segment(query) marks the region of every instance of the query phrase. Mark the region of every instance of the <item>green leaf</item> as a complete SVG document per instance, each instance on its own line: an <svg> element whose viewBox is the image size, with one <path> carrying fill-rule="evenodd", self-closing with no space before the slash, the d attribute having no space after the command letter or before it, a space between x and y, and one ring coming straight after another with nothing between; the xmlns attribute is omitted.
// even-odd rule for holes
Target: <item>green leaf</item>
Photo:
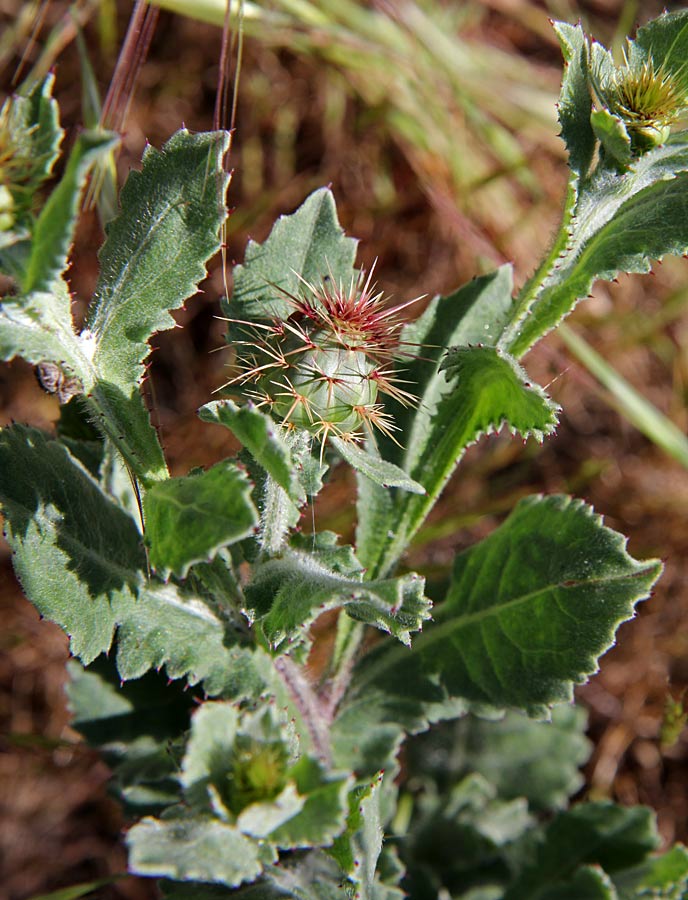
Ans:
<svg viewBox="0 0 688 900"><path fill-rule="evenodd" d="M439 725L409 743L406 749L406 764L408 768L436 781L439 793L444 793L452 784L471 772L477 772L493 785L502 799L509 800L524 797L532 808L541 811L564 808L568 800L582 785L583 779L579 769L587 760L592 748L585 736L586 716L584 710L573 706L560 705L553 708L550 722L536 722L516 713L508 713L499 721L490 721L470 714L456 722Z"/></svg>
<svg viewBox="0 0 688 900"><path fill-rule="evenodd" d="M117 667L123 679L136 679L151 668L159 669L164 666L169 678L186 678L190 684L202 683L207 694L232 697L258 696L264 688L268 675L269 660L262 652L238 644L240 636L230 622L225 621L220 612L198 597L183 595L173 584L139 587L138 597L120 618L117 636Z"/></svg>
<svg viewBox="0 0 688 900"><path fill-rule="evenodd" d="M4 512L7 537L13 552L14 566L25 593L41 614L58 623L71 636L70 651L88 663L100 653L109 649L115 627L123 612L129 605L145 562L139 534L133 520L110 500L86 470L72 458L64 447L35 430L17 425L0 431L0 501Z"/></svg>
<svg viewBox="0 0 688 900"><path fill-rule="evenodd" d="M192 564L211 560L219 550L252 534L258 520L258 515L250 500L251 484L245 474L233 463L223 462L199 474L169 479L154 484L147 492L144 499L144 516L146 524L146 543L150 551L150 563L156 571L165 576L171 571L179 577L185 577Z"/></svg>
<svg viewBox="0 0 688 900"><path fill-rule="evenodd" d="M355 274L354 267L357 241L345 236L337 217L335 202L331 190L324 188L313 192L293 214L280 216L263 245L252 241L248 243L244 264L234 268L234 289L229 313L243 319L289 318L294 309L283 295L284 291L299 297L303 293L300 278L317 285L327 276L348 286Z"/></svg>
<svg viewBox="0 0 688 900"><path fill-rule="evenodd" d="M328 845L344 827L350 778L344 773L328 773L317 760L302 756L293 761L298 754L297 743L286 727L286 722L269 707L257 711L240 713L232 705L224 703L205 703L194 716L191 735L183 761L181 780L188 804L198 812L207 811L233 821L240 832L283 849Z"/></svg>
<svg viewBox="0 0 688 900"><path fill-rule="evenodd" d="M246 604L260 622L262 630L271 647L276 648L285 641L291 642L308 628L317 617L327 610L341 607L353 618L375 626L392 634L405 644L410 644L410 632L419 630L429 616L430 602L424 596L424 579L414 573L397 578L371 582L362 580L362 571L355 577L343 576L329 568L318 559L318 555L289 550L279 559L270 560L257 568L253 580L246 588Z"/></svg>
<svg viewBox="0 0 688 900"><path fill-rule="evenodd" d="M567 245L541 282L533 298L506 330L499 343L517 357L521 356L541 337L569 313L579 299L588 296L595 279L612 279L620 272L649 272L652 261L668 254L681 255L688 252L688 220L684 214L688 187L688 143L684 132L673 136L664 146L659 146L636 159L629 172L615 173L602 166L581 186L573 212Z"/></svg>
<svg viewBox="0 0 688 900"><path fill-rule="evenodd" d="M234 826L209 817L195 816L180 816L163 820L146 817L129 830L126 841L129 851L129 868L134 874L171 878L183 881L196 879L234 887L257 878L263 869L264 853L256 842L245 836Z"/></svg>
<svg viewBox="0 0 688 900"><path fill-rule="evenodd" d="M24 293L29 294L34 291L51 291L66 269L79 209L81 195L89 171L96 161L111 150L117 140L113 134L86 130L80 134L69 158L64 174L43 208L34 226L31 248L21 286ZM71 325L71 306L67 293L67 302L63 311L64 320Z"/></svg>
<svg viewBox="0 0 688 900"><path fill-rule="evenodd" d="M264 654L235 646L239 636L231 623L199 597L185 596L175 585L159 585L144 578L146 563L139 532L133 520L112 501L82 465L72 458L65 447L32 429L17 425L0 431L0 497L15 568L26 594L39 611L69 633L71 652L87 663L110 648L116 628L118 641L117 660L121 678L136 678L151 668L165 665L170 678L186 676L192 683L203 680L208 692L245 697L244 690L260 693L270 661Z"/></svg>
<svg viewBox="0 0 688 900"><path fill-rule="evenodd" d="M619 900L611 878L598 866L580 866L567 882L560 882L544 889L542 893L538 894L538 900Z"/></svg>
<svg viewBox="0 0 688 900"><path fill-rule="evenodd" d="M358 665L337 728L347 749L342 729L352 728L357 714L369 719L377 717L380 728L392 722L410 732L424 729L429 721L457 716L464 701L496 708L518 708L538 717L546 714L548 705L570 699L574 683L581 683L597 669L597 658L611 646L617 626L632 615L635 603L647 596L662 568L658 561L639 563L627 554L623 537L605 526L586 504L563 496L533 497L521 501L503 525L489 537L457 557L447 599L434 609L434 622L415 638L412 651L387 642L372 650Z"/></svg>
<svg viewBox="0 0 688 900"><path fill-rule="evenodd" d="M506 893L504 900L540 900L544 898L573 897L571 893L561 892L577 874L580 866L599 865L606 873L611 875L642 862L660 844L651 810L643 807L624 808L608 802L581 804L558 815L545 829L534 861L526 867ZM576 895L604 898L602 893Z"/></svg>
<svg viewBox="0 0 688 900"><path fill-rule="evenodd" d="M601 143L608 155L624 170L630 166L632 158L631 140L625 125L622 120L605 109L593 111L590 118L595 136Z"/></svg>
<svg viewBox="0 0 688 900"><path fill-rule="evenodd" d="M15 183L11 178L8 185L16 205L18 226L27 224L39 188L51 175L55 163L59 157L59 150L64 134L60 126L58 105L52 94L55 78L51 72L44 79L29 86L24 85L17 94L7 100L0 115L3 121L3 129L7 130L14 160L22 164L20 179Z"/></svg>
<svg viewBox="0 0 688 900"><path fill-rule="evenodd" d="M355 790L350 796L350 811L345 832L337 838L330 852L355 887L360 900L373 900L376 896L376 870L383 843L383 831L380 808L380 800L382 772L373 782Z"/></svg>
<svg viewBox="0 0 688 900"><path fill-rule="evenodd" d="M203 421L222 425L231 430L260 466L299 504L305 503L305 493L295 471L289 446L279 426L267 415L262 413L250 404L241 408L229 399L208 403L199 409L198 414Z"/></svg>
<svg viewBox="0 0 688 900"><path fill-rule="evenodd" d="M73 717L72 726L84 736L91 746L98 748L113 775L110 787L115 790L128 809L139 814L157 812L179 800L179 787L177 779L178 760L172 744L188 727L190 712L194 702L193 694L181 684L173 685L161 674L151 673L137 680L124 684L112 660L101 657L85 670L75 659L68 662L70 679L67 685L67 697Z"/></svg>
<svg viewBox="0 0 688 900"><path fill-rule="evenodd" d="M302 847L329 846L345 827L348 791L351 786L351 777L343 773L328 773L320 763L307 757L302 757L289 771L289 778L293 779L298 793L305 798L302 809L270 833L270 841L282 849L294 849Z"/></svg>
<svg viewBox="0 0 688 900"><path fill-rule="evenodd" d="M637 900L650 897L659 900L685 900L688 889L688 849L682 845L677 845L664 854L651 859L632 869L615 874L614 883L620 900Z"/></svg>
<svg viewBox="0 0 688 900"><path fill-rule="evenodd" d="M678 10L671 12L665 12L638 29L635 40L628 42L628 52L629 62L633 65L652 59L656 70L662 67L668 72L677 77L685 80L686 76L685 62L688 57L688 10Z"/></svg>
<svg viewBox="0 0 688 900"><path fill-rule="evenodd" d="M595 148L595 138L590 120L592 105L588 76L588 41L580 24L574 26L561 22L554 22L553 26L559 40L565 63L565 67L558 106L559 119L561 126L561 135L567 146L569 154L569 166L576 175L584 178L590 168Z"/></svg>
<svg viewBox="0 0 688 900"><path fill-rule="evenodd" d="M17 356L35 364L47 361L54 363L67 375L79 378L82 384L87 376L87 364L71 325L69 293L59 288L52 293L34 292L27 297L6 297L0 303L0 359L10 360Z"/></svg>
<svg viewBox="0 0 688 900"><path fill-rule="evenodd" d="M440 367L449 346L496 343L508 321L512 306L512 266L504 266L487 275L477 278L447 297L433 299L421 317L403 329L400 345L407 347L419 347L418 355L402 361L404 379L413 385L419 400L416 408L406 407L389 399L384 406L399 429L403 448L383 436L378 439L382 457L398 465L428 488L422 477L426 460L432 456L437 439L434 423L442 428L442 404L453 387ZM418 498L383 489L365 478L358 478L358 522L356 536L358 552L371 577L383 575L390 571L412 537L410 529L412 511L407 506L418 506ZM420 502L429 511L442 487L437 485L435 494ZM452 468L458 463L456 459L450 462ZM403 520L408 515L408 524Z"/></svg>
<svg viewBox="0 0 688 900"><path fill-rule="evenodd" d="M491 886L509 881L509 855L521 849L518 843L533 823L524 800L517 800L506 803L498 798L495 788L478 775L470 775L446 791L439 792L433 785L423 780L422 772L415 775L423 790L417 791L413 817L401 848L403 860L408 870L404 885L412 897L461 896L467 888L487 882Z"/></svg>
<svg viewBox="0 0 688 900"><path fill-rule="evenodd" d="M374 546L383 547L383 556L379 550L374 572L388 571L401 554L428 514L466 448L482 435L497 431L504 425L523 437L534 436L538 441L554 430L557 422L557 406L548 399L541 388L528 382L526 374L509 355L493 347L458 347L449 353L442 367L449 390L437 404L427 431L430 439L422 455L410 472L427 490L427 496L394 497L392 501L393 519L390 538L385 531L378 531ZM359 530L363 536L367 519ZM363 557L370 564L370 552Z"/></svg>
<svg viewBox="0 0 688 900"><path fill-rule="evenodd" d="M127 397L140 382L143 372L142 362L150 354L149 338L155 333L175 326L169 311L177 308L196 292L198 284L206 273L206 262L220 247L219 231L226 217L224 198L228 179L223 167L223 157L230 137L224 132L193 134L181 129L160 151L148 146L144 154L142 171L131 173L121 194L121 213L109 224L106 241L100 253L101 272L93 308L89 317L89 329L96 341L94 364L101 380L119 387Z"/></svg>
<svg viewBox="0 0 688 900"><path fill-rule="evenodd" d="M396 487L408 492L425 495L426 491L423 486L408 476L402 469L367 450L339 438L331 438L331 442L343 459L364 476L383 488Z"/></svg>

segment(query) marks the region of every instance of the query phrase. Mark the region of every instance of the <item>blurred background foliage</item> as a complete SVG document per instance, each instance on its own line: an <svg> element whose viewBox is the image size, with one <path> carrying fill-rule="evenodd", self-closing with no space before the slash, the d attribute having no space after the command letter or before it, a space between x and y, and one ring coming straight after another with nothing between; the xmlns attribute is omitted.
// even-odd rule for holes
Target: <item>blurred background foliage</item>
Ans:
<svg viewBox="0 0 688 900"><path fill-rule="evenodd" d="M248 235L262 241L277 215L293 210L314 187L331 183L346 231L361 239L360 263L368 268L376 258L379 284L397 302L421 294L444 292L503 261L512 260L520 284L545 250L558 220L567 174L555 109L562 59L548 19L582 20L587 31L618 51L633 26L682 3L618 0L278 0L257 4L244 5L244 43L233 150L227 261L241 260ZM688 739L670 722L681 721L681 693L688 685L688 524L688 479L684 437L688 423L688 272L684 259L657 265L652 276L599 285L573 315L569 330L550 335L529 354L528 369L563 407L562 426L544 446L516 444L508 435L492 436L470 451L408 558L440 585L454 553L490 531L520 496L537 491L567 491L591 501L612 526L628 534L634 556L662 556L668 567L655 596L621 632L620 645L605 657L601 674L578 693L590 716L589 735L595 746L582 792L655 807L665 840L688 839ZM118 840L123 820L106 793L107 770L69 729L62 691L67 642L20 598L3 544L0 550L0 602L5 625L0 636L0 814L5 825L0 842L0 882L10 900L122 870L126 862ZM128 106L117 163L120 183L138 162L146 140L158 145L183 124L194 131L212 127L219 71L222 12L219 0L163 0L146 63L123 91ZM105 96L133 5L129 0L0 0L0 63L3 91L11 93L18 69L39 75L54 66L68 145L84 119L81 68L75 37L82 27L101 95ZM224 434L197 421L195 411L226 378L227 354L210 352L222 345L223 324L215 318L224 284L221 260L216 260L201 294L177 317L182 329L159 337L147 395L175 473L213 462L232 449ZM58 414L55 401L39 389L30 367L18 361L0 368L0 424L13 419L51 428ZM77 313L94 288L101 231L94 211L83 214L70 275ZM315 526L352 534L349 476L341 470L314 512ZM127 879L97 892L104 899L153 897L148 884Z"/></svg>

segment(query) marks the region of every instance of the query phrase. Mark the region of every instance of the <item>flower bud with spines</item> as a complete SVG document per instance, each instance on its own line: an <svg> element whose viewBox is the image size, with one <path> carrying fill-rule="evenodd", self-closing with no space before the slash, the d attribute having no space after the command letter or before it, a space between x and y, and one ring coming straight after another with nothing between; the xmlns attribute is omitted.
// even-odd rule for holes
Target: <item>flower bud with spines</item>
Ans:
<svg viewBox="0 0 688 900"><path fill-rule="evenodd" d="M287 318L274 319L269 323L239 322L248 329L248 340L239 343L246 349L240 363L242 370L228 385L256 385L244 392L270 411L274 418L287 427L307 430L324 443L329 435L357 442L378 429L391 437L395 427L380 401L379 394L388 394L404 404L416 399L400 388L392 370L392 360L399 350L400 307L386 309L382 293L375 290L371 271L367 276L363 271L346 286L327 276L317 285L300 278L302 294L296 295L277 288L292 310Z"/></svg>

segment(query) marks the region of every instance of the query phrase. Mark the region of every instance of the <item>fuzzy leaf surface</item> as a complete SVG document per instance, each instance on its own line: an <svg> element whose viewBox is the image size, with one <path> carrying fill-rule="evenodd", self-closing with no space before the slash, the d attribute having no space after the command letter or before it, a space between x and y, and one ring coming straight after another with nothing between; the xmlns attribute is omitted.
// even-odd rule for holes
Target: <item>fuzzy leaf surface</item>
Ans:
<svg viewBox="0 0 688 900"><path fill-rule="evenodd" d="M405 644L410 644L410 632L419 630L429 616L430 602L424 595L424 579L414 573L391 579L375 581L363 581L360 574L352 578L334 571L320 561L316 555L289 550L282 558L268 561L258 569L252 582L246 589L246 603L259 620L267 641L274 648L304 632L317 617L327 610L341 607L353 618L379 628L392 634Z"/></svg>
<svg viewBox="0 0 688 900"><path fill-rule="evenodd" d="M361 900L373 900L376 896L376 870L383 843L383 831L380 806L380 798L382 774L372 782L352 792L350 799L351 807L346 830L335 842L330 852L347 875L351 884L355 886Z"/></svg>
<svg viewBox="0 0 688 900"><path fill-rule="evenodd" d="M12 178L8 179L8 187L15 203L16 228L20 231L30 225L31 214L36 198L36 192L49 177L59 156L59 150L64 134L59 122L59 111L57 102L52 95L55 77L51 72L42 81L34 83L27 92L22 89L6 102L3 112L7 117L7 129L13 144L13 156L22 161L24 169L21 176L29 180L27 184L13 182ZM0 260L5 264L4 253L0 250Z"/></svg>
<svg viewBox="0 0 688 900"><path fill-rule="evenodd" d="M164 576L171 571L179 577L185 577L191 565L198 562L207 562L222 548L249 536L258 522L258 515L250 499L251 484L244 472L231 462L222 462L201 473L169 479L155 483L146 493L144 501L144 514L146 525L146 542L149 548L151 566Z"/></svg>
<svg viewBox="0 0 688 900"><path fill-rule="evenodd" d="M524 797L532 809L542 811L564 808L569 799L581 786L583 779L579 770L589 757L592 746L585 736L586 716L582 708L560 704L552 710L551 722L534 721L518 713L508 713L499 721L490 721L470 714L455 722L439 725L409 743L406 750L407 766L436 782L440 793L444 793L452 784L471 772L477 772L496 788L499 796L506 800Z"/></svg>
<svg viewBox="0 0 688 900"><path fill-rule="evenodd" d="M0 359L7 360L20 357L34 364L46 361L55 363L67 373L83 380L87 375L87 366L71 324L70 301L69 294L58 285L57 290L49 292L36 291L25 297L6 297L0 303Z"/></svg>
<svg viewBox="0 0 688 900"><path fill-rule="evenodd" d="M8 539L13 552L14 566L25 593L41 614L58 623L70 636L70 651L87 663L110 647L116 624L132 602L140 572L146 567L139 534L133 520L105 495L97 483L63 446L33 429L16 425L0 431L0 496Z"/></svg>
<svg viewBox="0 0 688 900"><path fill-rule="evenodd" d="M41 614L58 624L70 637L71 652L87 664L110 648L117 629L117 664L122 679L137 678L152 668L166 667L170 678L188 677L192 683L203 680L209 692L245 696L244 691L261 692L269 660L263 653L236 646L237 632L216 610L198 597L183 595L176 586L156 584L145 579L146 561L136 524L110 497L64 446L33 429L17 425L0 431L0 497L15 568L26 594Z"/></svg>
<svg viewBox="0 0 688 900"><path fill-rule="evenodd" d="M324 188L313 192L293 214L280 216L263 245L250 240L247 248L244 263L234 268L234 289L229 315L244 319L267 319L275 317L286 319L294 311L280 291L301 297L303 289L299 276L315 286L328 276L337 283L341 280L347 289L355 275L354 266L357 241L346 236L338 220L333 195L329 189Z"/></svg>
<svg viewBox="0 0 688 900"><path fill-rule="evenodd" d="M148 340L156 332L172 328L175 322L168 311L178 308L196 292L198 284L205 276L207 260L220 248L219 230L226 217L225 196L227 177L223 169L223 158L230 137L224 132L193 134L180 129L160 151L149 146L144 153L142 171L131 173L121 193L121 212L107 228L107 238L100 255L101 271L88 327L97 340L94 363L102 380L117 386L127 395L140 383L143 372L142 363L150 351Z"/></svg>
<svg viewBox="0 0 688 900"><path fill-rule="evenodd" d="M409 732L423 730L429 721L457 716L466 702L498 708L517 708L536 716L546 714L548 705L570 699L574 684L581 683L597 669L597 659L611 646L617 626L632 616L635 603L646 597L662 569L659 561L637 562L626 552L624 537L602 525L601 521L586 504L563 496L531 497L521 501L506 521L492 535L457 557L447 599L433 610L434 620L415 640L411 651L387 642L372 650L358 665L336 729L344 760L357 749L349 734L359 716L371 726L370 738L358 739L360 753L366 754L364 741L387 735L395 725Z"/></svg>
<svg viewBox="0 0 688 900"><path fill-rule="evenodd" d="M565 67L559 99L558 109L562 140L566 143L569 154L569 166L575 174L581 177L586 175L592 161L595 147L595 138L590 120L592 105L588 76L588 42L582 27L555 21L554 28L559 40L565 63Z"/></svg>
<svg viewBox="0 0 688 900"><path fill-rule="evenodd" d="M147 816L129 830L126 841L129 851L129 870L135 874L170 878L182 881L199 880L234 887L257 878L263 868L263 853L257 843L245 836L234 826L213 818L198 816L181 816L177 818L157 819Z"/></svg>
<svg viewBox="0 0 688 900"><path fill-rule="evenodd" d="M250 404L241 407L230 400L222 400L205 404L199 411L199 417L204 421L222 425L230 430L244 446L260 466L298 503L305 502L305 492L295 472L290 449L279 428L271 417L261 412Z"/></svg>
<svg viewBox="0 0 688 900"><path fill-rule="evenodd" d="M404 491L423 495L427 492L422 485L412 479L399 467L350 442L345 441L339 438L332 438L331 442L343 459L347 462L357 471L376 484L384 488L396 487Z"/></svg>
<svg viewBox="0 0 688 900"><path fill-rule="evenodd" d="M80 199L89 170L103 155L110 151L116 142L116 137L107 133L86 130L80 134L70 155L64 174L43 208L34 225L31 248L21 286L24 293L29 294L35 291L51 291L66 269L79 209ZM71 324L71 304L67 303L64 311L65 323Z"/></svg>
<svg viewBox="0 0 688 900"><path fill-rule="evenodd" d="M254 651L237 643L238 636L230 621L226 622L220 612L198 597L184 595L173 584L140 586L137 598L120 619L117 635L117 668L124 680L137 678L151 669L165 668L169 678L187 678L190 684L202 682L207 694L232 697L257 696L262 691L269 676L269 659L259 650Z"/></svg>
<svg viewBox="0 0 688 900"><path fill-rule="evenodd" d="M545 828L534 862L525 869L505 894L505 900L541 900L545 898L572 897L564 891L582 866L598 865L609 875L642 863L660 844L652 811L644 807L624 808L608 802L580 804L560 814Z"/></svg>
<svg viewBox="0 0 688 900"><path fill-rule="evenodd" d="M667 71L678 77L685 77L685 62L688 57L688 10L677 10L670 13L666 12L652 20L638 30L635 39L628 42L628 56L631 63L643 63L649 59L653 60L655 69L662 67Z"/></svg>
<svg viewBox="0 0 688 900"><path fill-rule="evenodd" d="M685 214L688 194L688 140L682 131L668 141L634 160L628 172L618 172L601 166L580 186L569 227L568 242L526 309L506 331L500 343L516 357L523 355L539 338L553 328L575 305L578 300L588 295L595 280L613 278L620 272L649 273L653 260L661 260L666 254L681 255L688 252L688 218Z"/></svg>
<svg viewBox="0 0 688 900"><path fill-rule="evenodd" d="M191 735L183 761L181 778L187 804L200 813L206 811L232 820L241 832L260 842L267 841L276 849L329 845L344 827L350 778L345 773L329 773L314 759L302 755L294 762L293 758L298 746L285 728L285 721L274 721L271 713L239 714L233 704L212 702L204 704L193 717ZM282 784L270 791L250 788L270 782L270 776ZM256 783L237 774L242 766L252 768Z"/></svg>

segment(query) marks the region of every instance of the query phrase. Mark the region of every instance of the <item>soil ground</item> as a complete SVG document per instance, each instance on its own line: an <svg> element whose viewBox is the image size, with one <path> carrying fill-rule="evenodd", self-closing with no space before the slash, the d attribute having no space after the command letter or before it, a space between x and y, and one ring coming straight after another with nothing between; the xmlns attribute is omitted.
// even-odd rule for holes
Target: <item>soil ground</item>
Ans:
<svg viewBox="0 0 688 900"><path fill-rule="evenodd" d="M520 496L537 491L574 493L592 503L610 525L628 535L630 550L636 557L661 556L667 567L654 595L619 632L618 645L604 657L600 673L577 694L589 711L589 733L596 747L586 771L588 795L653 806L664 841L688 840L688 734L664 750L658 741L666 700L688 688L688 472L625 422L593 379L552 334L525 361L530 373L564 408L561 427L543 446L521 444L502 434L473 447L408 557L408 564L441 576L456 551L489 532ZM314 186L332 183L346 230L362 239L362 264L377 260L379 285L398 299L450 290L486 267L485 245L496 246L495 259L516 259L516 278L523 280L545 246L556 221L565 181L564 156L526 144L539 185L535 193L504 176L517 205L507 215L474 203L478 225L465 227L469 200L457 195L448 207L446 173L438 166L436 185L430 178L432 158L420 160L387 127L383 108L370 109L322 59L247 40L233 157L236 173L230 191L229 260L241 258L248 234L262 240L277 214L291 211ZM37 893L123 871L126 859L120 840L125 823L107 792L108 770L70 728L63 692L68 641L56 627L40 620L13 580L7 546L0 547L0 899L21 900ZM654 277L622 278L619 284L599 286L572 318L572 325L645 395L685 430L687 425L688 262L673 259L656 268ZM174 473L215 461L229 450L222 435L196 420L195 411L223 381L226 357L210 352L222 344L223 324L215 319L223 279L216 263L201 294L177 317L182 327L159 337L147 392ZM127 120L120 162L122 174L139 159L145 138L158 145L183 123L197 130L211 127L220 43L219 30L163 14ZM534 62L555 96L559 58L550 39L503 10L511 5L494 1L474 4L480 13L469 26L469 40L494 45ZM59 414L54 400L40 390L30 366L17 360L0 368L0 424L15 420L50 428ZM80 227L70 276L78 311L93 290L99 234L95 217L86 215ZM81 117L78 60L71 44L62 52L57 69L57 88L70 140ZM314 511L316 525L350 532L354 522L341 512L352 485L339 476ZM610 2L558 4L571 22L581 13L608 40L622 11L632 5ZM141 899L156 896L149 882L127 879L99 890L98 897ZM522 3L543 21L556 4ZM0 11L8 28L20 4L3 2ZM57 22L66 5L55 2L48 10L49 25ZM106 55L97 66L104 86L112 69ZM129 5L120 3L119 28L124 29ZM660 12L648 3L643 15Z"/></svg>

